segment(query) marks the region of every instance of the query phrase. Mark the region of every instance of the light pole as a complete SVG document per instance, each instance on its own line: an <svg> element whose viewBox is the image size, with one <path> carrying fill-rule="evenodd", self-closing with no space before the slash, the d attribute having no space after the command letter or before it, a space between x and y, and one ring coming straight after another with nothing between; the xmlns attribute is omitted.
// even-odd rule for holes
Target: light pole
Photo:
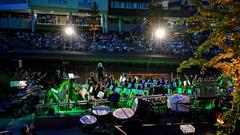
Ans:
<svg viewBox="0 0 240 135"><path fill-rule="evenodd" d="M152 62L152 58L153 56L151 55L155 55L156 51L156 49L160 49L159 48L161 44L161 39L162 39L166 36L166 32L165 29L164 29L160 27L159 29L158 27L154 33L157 41L156 45L152 47L153 51L152 53L154 53L150 55L150 59L147 64L147 73L149 73L149 67L151 60ZM159 44L160 41L160 45Z"/></svg>
<svg viewBox="0 0 240 135"><path fill-rule="evenodd" d="M74 37L72 37L75 33L74 29L72 28L74 27L68 26L65 28L65 33L68 37L69 35L70 41L70 47L71 49L73 45L71 44L73 44L72 39ZM69 98L70 93L71 92L69 92L71 87L69 85L71 85L70 82L69 78L67 77L66 73L65 69L66 71L65 67L67 63L68 65L68 62L63 62L64 67L64 71L66 76L68 79L68 83L67 87L68 85L67 90L69 90L67 92L68 96L67 97L67 103L68 101L67 105L68 103L67 107L67 111L69 109L70 101L70 96ZM65 44L64 46L64 51L65 49Z"/></svg>

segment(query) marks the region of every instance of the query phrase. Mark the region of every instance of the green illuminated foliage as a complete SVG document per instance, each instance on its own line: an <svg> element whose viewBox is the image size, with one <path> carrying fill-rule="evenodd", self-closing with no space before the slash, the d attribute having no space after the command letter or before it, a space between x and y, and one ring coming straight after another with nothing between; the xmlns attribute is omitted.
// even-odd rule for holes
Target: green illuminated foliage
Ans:
<svg viewBox="0 0 240 135"><path fill-rule="evenodd" d="M228 127L223 131L219 131L220 134L234 134L237 124L236 124L240 119L240 85L240 23L240 2L236 0L209 0L207 6L202 4L199 0L191 0L197 7L197 11L193 17L188 20L192 27L187 32L198 32L202 33L205 32L210 34L207 40L202 44L199 47L192 57L185 61L180 64L178 71L179 72L186 68L190 68L193 66L199 66L203 72L209 67L217 69L222 72L225 77L230 76L234 79L234 92L232 93L233 99L233 106L231 110L227 111L224 115L225 126ZM208 52L212 47L216 47L222 52L214 56L209 59L203 57L204 53ZM227 44L226 39L230 42Z"/></svg>

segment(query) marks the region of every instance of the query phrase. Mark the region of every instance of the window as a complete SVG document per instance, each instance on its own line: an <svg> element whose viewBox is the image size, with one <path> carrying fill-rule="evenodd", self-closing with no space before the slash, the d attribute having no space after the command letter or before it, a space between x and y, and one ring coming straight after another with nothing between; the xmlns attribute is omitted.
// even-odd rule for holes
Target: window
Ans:
<svg viewBox="0 0 240 135"><path fill-rule="evenodd" d="M66 5L67 4L67 0L48 0L49 5L50 4L61 5Z"/></svg>
<svg viewBox="0 0 240 135"><path fill-rule="evenodd" d="M130 8L134 9L134 3L130 3Z"/></svg>
<svg viewBox="0 0 240 135"><path fill-rule="evenodd" d="M137 9L137 4L139 3L133 3L134 7L134 9Z"/></svg>
<svg viewBox="0 0 240 135"><path fill-rule="evenodd" d="M124 2L124 8L127 8L127 2Z"/></svg>
<svg viewBox="0 0 240 135"><path fill-rule="evenodd" d="M117 2L117 8L121 8L121 2Z"/></svg>
<svg viewBox="0 0 240 135"><path fill-rule="evenodd" d="M147 3L139 2L123 2L115 1L111 1L111 8L121 8L125 9L123 8L128 9L147 9L148 7L147 8Z"/></svg>
<svg viewBox="0 0 240 135"><path fill-rule="evenodd" d="M114 8L115 6L115 2L111 2L111 7Z"/></svg>
<svg viewBox="0 0 240 135"><path fill-rule="evenodd" d="M47 1L51 4L53 3L53 0L51 0Z"/></svg>
<svg viewBox="0 0 240 135"><path fill-rule="evenodd" d="M148 8L148 4L147 3L143 3L142 7L143 5L143 9L147 9Z"/></svg>
<svg viewBox="0 0 240 135"><path fill-rule="evenodd" d="M124 8L124 3L126 2L121 2L121 7L119 8Z"/></svg>
<svg viewBox="0 0 240 135"><path fill-rule="evenodd" d="M141 5L143 3L136 3L137 5L136 9L137 8L139 8L137 9L142 8Z"/></svg>
<svg viewBox="0 0 240 135"><path fill-rule="evenodd" d="M63 0L63 4L66 5L67 4L67 0Z"/></svg>

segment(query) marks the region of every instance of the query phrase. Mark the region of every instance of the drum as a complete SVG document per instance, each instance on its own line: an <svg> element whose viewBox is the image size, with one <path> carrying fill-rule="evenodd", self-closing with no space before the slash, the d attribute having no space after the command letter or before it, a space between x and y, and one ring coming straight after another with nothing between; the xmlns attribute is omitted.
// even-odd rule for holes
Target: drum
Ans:
<svg viewBox="0 0 240 135"><path fill-rule="evenodd" d="M94 129L97 123L97 118L95 116L91 115L85 115L83 116L79 119L81 124L84 128L84 129L89 130L90 130Z"/></svg>
<svg viewBox="0 0 240 135"><path fill-rule="evenodd" d="M111 112L111 108L107 106L98 106L94 108L92 112L93 112L94 115L99 116L103 116L107 115Z"/></svg>
<svg viewBox="0 0 240 135"><path fill-rule="evenodd" d="M98 106L94 108L93 107L92 113L97 117L99 125L105 127L107 127L107 123L109 124L111 122L111 118L109 114L111 113L111 108L107 106Z"/></svg>
<svg viewBox="0 0 240 135"><path fill-rule="evenodd" d="M118 109L113 112L113 116L118 119L123 120L129 119L133 117L134 115L134 111L130 108L120 108Z"/></svg>

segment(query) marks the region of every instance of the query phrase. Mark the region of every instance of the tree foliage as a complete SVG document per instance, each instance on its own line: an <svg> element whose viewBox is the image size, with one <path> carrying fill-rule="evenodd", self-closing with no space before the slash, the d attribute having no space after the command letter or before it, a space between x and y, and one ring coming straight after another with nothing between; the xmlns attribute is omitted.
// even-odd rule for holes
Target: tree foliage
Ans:
<svg viewBox="0 0 240 135"><path fill-rule="evenodd" d="M233 99L233 108L225 113L224 117L227 129L226 132L228 134L232 134L236 128L236 124L240 119L240 85L240 7L240 2L236 0L209 0L207 6L202 4L199 0L191 0L197 7L197 11L194 16L193 16L187 20L192 26L189 30L189 32L206 32L210 33L208 39L203 43L202 43L192 57L185 61L181 63L179 69L178 67L178 72L181 72L183 69L198 65L202 70L202 74L208 67L212 67L221 71L224 76L231 76L234 80L234 92L232 93ZM204 57L204 53L208 53L211 48L217 48L222 51L209 59Z"/></svg>

